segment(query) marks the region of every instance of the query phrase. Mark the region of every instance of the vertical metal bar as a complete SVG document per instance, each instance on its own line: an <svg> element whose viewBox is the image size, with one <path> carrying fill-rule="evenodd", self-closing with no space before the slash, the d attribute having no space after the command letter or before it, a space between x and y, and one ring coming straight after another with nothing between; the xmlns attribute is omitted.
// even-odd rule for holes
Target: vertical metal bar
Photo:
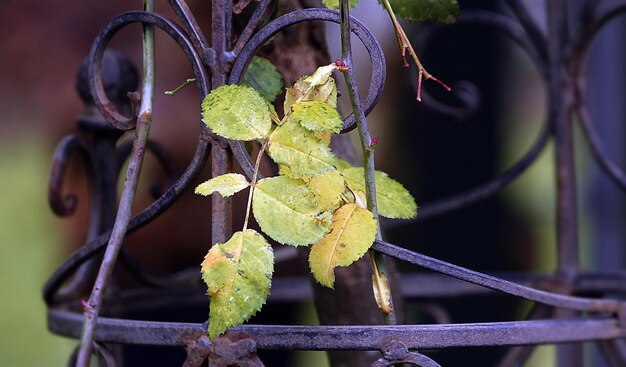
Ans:
<svg viewBox="0 0 626 367"><path fill-rule="evenodd" d="M569 23L568 4L567 0L552 0L546 2L548 26L549 94L550 111L555 145L556 165L557 202L556 209L557 271L564 281L571 279L577 272L579 263L575 168L573 142L572 119L572 111L573 91L571 78L568 74L566 55L566 50L569 39ZM581 344L565 344L557 347L557 360L558 366L567 367L583 367L583 352ZM571 317L577 314L571 311L557 310L556 317Z"/></svg>
<svg viewBox="0 0 626 367"><path fill-rule="evenodd" d="M569 42L567 1L563 0L547 1L548 19L550 78L549 83L550 105L556 151L557 177L557 249L558 271L567 277L573 275L578 271L579 263L576 193L576 185L572 131L572 113L573 91L572 80L568 73L565 57L566 46Z"/></svg>
<svg viewBox="0 0 626 367"><path fill-rule="evenodd" d="M211 31L212 49L215 55L214 62L212 66L212 88L216 88L226 83L228 68L228 51L230 47L232 28L232 0L212 0L212 26ZM219 195L212 195L212 213L211 217L212 233L212 244L226 242L227 237L232 231L232 199L223 198ZM216 146L212 146L211 157L211 168L212 178L226 173L230 171L232 167L232 159L226 147Z"/></svg>
<svg viewBox="0 0 626 367"><path fill-rule="evenodd" d="M212 15L211 38L212 42L211 46L215 54L215 64L213 68L212 80L215 86L225 85L227 79L228 61L227 54L229 50L231 42L232 24L232 0L214 0L212 3Z"/></svg>

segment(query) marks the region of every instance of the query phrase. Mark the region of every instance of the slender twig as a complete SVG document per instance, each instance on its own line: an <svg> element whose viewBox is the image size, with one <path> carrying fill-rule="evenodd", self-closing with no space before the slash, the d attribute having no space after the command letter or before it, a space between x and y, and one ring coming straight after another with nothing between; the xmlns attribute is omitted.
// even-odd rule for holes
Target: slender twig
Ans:
<svg viewBox="0 0 626 367"><path fill-rule="evenodd" d="M90 360L94 339L95 329L98 315L101 309L105 291L107 287L129 224L134 199L152 119L152 109L154 94L154 26L143 24L143 40L144 74L139 113L137 120L136 135L133 147L133 151L128 165L126 177L114 226L93 288L89 300L83 303L85 318L77 361L77 367L88 367ZM144 10L153 12L154 0L144 0Z"/></svg>
<svg viewBox="0 0 626 367"><path fill-rule="evenodd" d="M339 68L343 73L346 83L359 134L363 156L367 208L372 212L378 224L377 239L382 239L379 217L377 209L375 177L375 156L371 136L368 129L366 117L362 108L358 92L356 80L352 67L352 52L350 39L351 33L350 29L349 0L341 0L341 19L340 23L341 29L342 59L343 65ZM386 324L396 324L395 315L391 298L387 299L384 295L391 295L390 287L387 278L383 255L374 251L368 251L374 268L373 277L374 286L381 300L380 304Z"/></svg>
<svg viewBox="0 0 626 367"><path fill-rule="evenodd" d="M428 72L423 66L405 32L402 26L398 20L388 0L382 0L384 6L391 19L395 31L396 37L401 53L403 65L405 67L410 67L406 59L407 50L418 69L417 101L421 101L421 91L422 79L431 80L437 83L447 91L451 91L451 88Z"/></svg>
<svg viewBox="0 0 626 367"><path fill-rule="evenodd" d="M196 82L196 78L190 78L188 79L187 79L177 87L175 89L171 90L164 91L164 94L170 96L172 96L190 84L194 82Z"/></svg>
<svg viewBox="0 0 626 367"><path fill-rule="evenodd" d="M269 139L265 139L262 144L256 160L254 172L252 180L249 191L249 194L246 211L246 214L242 231L245 231L247 228L251 209L253 194L257 181L260 163L263 155L268 145Z"/></svg>

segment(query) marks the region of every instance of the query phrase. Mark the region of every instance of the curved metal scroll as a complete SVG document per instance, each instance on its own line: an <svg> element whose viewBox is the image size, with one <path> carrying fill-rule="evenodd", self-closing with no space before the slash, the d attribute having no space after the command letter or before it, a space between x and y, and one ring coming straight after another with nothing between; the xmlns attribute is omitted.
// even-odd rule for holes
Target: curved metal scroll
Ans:
<svg viewBox="0 0 626 367"><path fill-rule="evenodd" d="M123 128L130 128L132 123L129 119L121 115L105 95L100 74L103 54L106 46L116 32L126 25L139 22L151 24L160 29L174 39L184 52L191 64L194 74L197 79L199 92L201 100L208 92L208 77L202 63L202 60L185 34L174 22L162 16L142 11L130 11L114 17L101 31L96 38L89 57L90 66L89 71L94 102L100 109L103 116L108 117L110 122ZM203 167L209 152L209 140L213 142L223 140L215 137L201 124L201 133L196 150L188 166L178 179L156 200L131 219L127 233L131 233L154 219L172 205L185 190ZM53 301L54 295L59 288L72 274L78 267L106 245L110 236L110 230L87 242L65 261L54 273L49 279L44 287L44 299L49 303Z"/></svg>
<svg viewBox="0 0 626 367"><path fill-rule="evenodd" d="M419 214L415 220L420 220L437 216L462 208L495 195L522 174L540 156L551 136L551 128L549 124L552 116L547 115L542 122L541 129L534 142L524 156L503 173L496 177L478 186L436 201L423 203L420 207ZM456 27L474 25L493 28L513 41L527 53L540 74L547 78L545 43L533 39L529 40L526 34L527 30L509 18L496 13L485 11L468 11L461 15L456 23L450 25ZM462 108L452 108L435 101L423 90L424 101L437 111L450 116L460 118L471 112L473 104L477 103L475 95L478 91L473 91L476 87L472 85L463 88L471 94L458 96L466 103ZM421 32L419 38L423 43L431 32ZM411 221L394 224L397 225L406 225Z"/></svg>
<svg viewBox="0 0 626 367"><path fill-rule="evenodd" d="M53 157L53 163L51 175L49 183L48 198L49 204L56 215L63 216L68 216L74 213L77 203L77 198L75 194L63 194L63 185L69 159L75 152L79 152L87 172L87 177L94 177L90 153L84 141L73 134L62 139L56 147Z"/></svg>
<svg viewBox="0 0 626 367"><path fill-rule="evenodd" d="M185 54L191 65L193 73L196 78L201 99L208 93L208 78L201 58L196 52L192 44L188 39L185 33L172 21L160 15L143 11L129 11L116 16L104 26L97 36L88 58L89 70L90 91L94 101L103 116L117 128L121 130L129 130L134 128L136 123L133 119L121 114L106 95L101 76L102 70L102 58L107 45L116 33L124 27L133 23L139 23L150 24L161 29L174 40Z"/></svg>

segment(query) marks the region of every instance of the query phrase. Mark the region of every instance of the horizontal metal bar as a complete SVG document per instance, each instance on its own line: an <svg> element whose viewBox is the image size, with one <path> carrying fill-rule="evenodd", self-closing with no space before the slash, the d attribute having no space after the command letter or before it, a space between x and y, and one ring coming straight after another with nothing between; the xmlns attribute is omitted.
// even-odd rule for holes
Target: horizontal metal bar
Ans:
<svg viewBox="0 0 626 367"><path fill-rule="evenodd" d="M431 273L406 273L401 275L401 281L398 285L404 297L415 298L431 298L454 297L493 293L494 290L460 280L443 274ZM586 294L590 293L603 294L626 294L626 272L622 271L602 272L591 271L579 273L564 286L575 294ZM561 280L558 275L550 274L519 272L497 272L492 274L498 278L521 285L545 290L554 288Z"/></svg>
<svg viewBox="0 0 626 367"><path fill-rule="evenodd" d="M299 326L245 325L232 328L232 332L245 332L255 340L259 349L284 350L378 350L386 343L392 340L401 342L411 349L437 349L462 347L507 346L565 343L599 340L608 340L626 337L626 330L619 327L616 319L608 317L594 318L458 324L410 325L384 326ZM100 342L142 345L169 346L184 346L188 341L206 334L205 324L173 323L100 318L96 331L96 340ZM61 310L49 310L48 315L48 325L50 330L57 334L75 338L79 337L83 320L82 314Z"/></svg>
<svg viewBox="0 0 626 367"><path fill-rule="evenodd" d="M108 310L114 313L142 311L148 308L155 309L167 308L173 305L182 306L207 305L206 286L198 281L198 285L181 283L167 288L151 288L135 289L117 292L114 298L109 299ZM501 296L505 294L493 290L444 275L435 273L410 273L401 275L401 280L398 284L400 292L405 299L418 301L490 294L496 296ZM602 273L594 272L580 273L568 288L577 293L626 294L625 274L621 272ZM272 289L267 301L273 304L311 301L313 297L312 278L306 277L283 277L274 279L272 283ZM543 289L548 289L558 282L558 277L550 274L516 273L495 273L497 277L522 285L531 286Z"/></svg>
<svg viewBox="0 0 626 367"><path fill-rule="evenodd" d="M488 288L548 305L561 308L580 311L608 313L620 313L624 307L623 303L617 300L603 299L596 299L568 296L528 287L445 262L377 239L372 249L401 260L462 280Z"/></svg>

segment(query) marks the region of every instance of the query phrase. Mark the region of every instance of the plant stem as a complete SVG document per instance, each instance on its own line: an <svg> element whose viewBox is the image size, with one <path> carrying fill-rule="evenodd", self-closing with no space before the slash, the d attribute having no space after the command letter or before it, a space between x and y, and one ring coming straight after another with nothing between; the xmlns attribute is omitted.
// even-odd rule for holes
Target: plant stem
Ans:
<svg viewBox="0 0 626 367"><path fill-rule="evenodd" d="M256 185L258 174L261 159L268 145L269 139L265 139L262 144L261 148L258 154L256 159L254 172L252 180L250 187L248 201L247 203L246 214L242 231L245 231L247 228L251 209L253 194Z"/></svg>
<svg viewBox="0 0 626 367"><path fill-rule="evenodd" d="M132 208L152 120L152 109L154 94L154 26L143 24L143 41L144 73L139 114L137 119L136 134L131 157L128 166L124 185L114 226L95 282L89 300L83 303L85 318L77 361L77 367L88 367L90 360L95 334L95 329L104 296L104 292L108 284L124 239L132 212ZM154 0L144 0L144 10L153 12Z"/></svg>
<svg viewBox="0 0 626 367"><path fill-rule="evenodd" d="M194 82L196 82L196 78L190 78L188 79L187 79L177 87L176 88L172 90L164 91L164 94L170 96L172 96L190 84Z"/></svg>
<svg viewBox="0 0 626 367"><path fill-rule="evenodd" d="M368 129L367 122L359 97L356 79L353 72L352 65L351 33L350 29L349 0L341 0L341 29L342 61L345 67L339 69L343 72L359 134L363 156L365 183L367 206L374 216L378 224L377 239L382 239L379 217L377 209L375 177L375 156L370 133ZM373 284L374 290L378 295L391 294L383 256L382 254L370 250L369 254L374 266ZM380 297L381 301L379 305L383 312L383 316L386 324L396 324L392 298Z"/></svg>
<svg viewBox="0 0 626 367"><path fill-rule="evenodd" d="M428 72L423 66L405 32L397 18L388 0L382 0L384 6L391 19L395 31L396 37L401 53L404 68L410 66L406 60L406 52L408 51L409 54L418 68L418 73L417 100L421 102L421 92L422 78L435 81L447 91L451 91L451 88Z"/></svg>

